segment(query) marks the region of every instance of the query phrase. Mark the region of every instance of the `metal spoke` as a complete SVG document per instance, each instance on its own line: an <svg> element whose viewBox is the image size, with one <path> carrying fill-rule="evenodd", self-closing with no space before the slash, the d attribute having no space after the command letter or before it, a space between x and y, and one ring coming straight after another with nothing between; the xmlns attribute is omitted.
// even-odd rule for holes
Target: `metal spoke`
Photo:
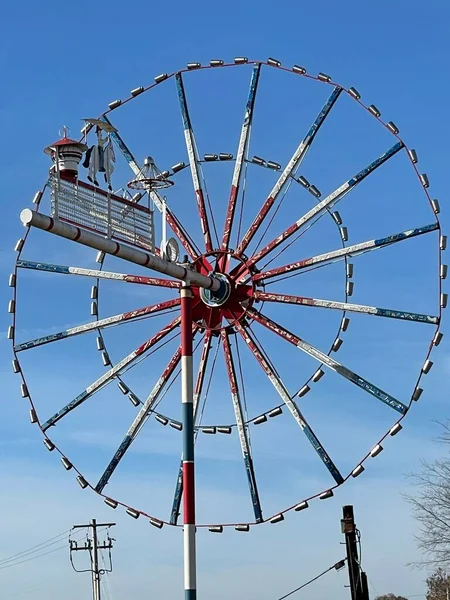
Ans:
<svg viewBox="0 0 450 600"><path fill-rule="evenodd" d="M139 275L135 275L104 271L71 266L67 266L40 262L17 260L17 267L21 268L71 275L77 275L91 277L98 279L105 279L114 280L160 287L165 287L178 289L181 286L179 281L161 279Z"/></svg>
<svg viewBox="0 0 450 600"><path fill-rule="evenodd" d="M407 407L402 403L390 395L341 364L283 327L267 317L249 308L247 312L248 316L289 342L313 358L353 383L379 400L403 415L407 412Z"/></svg>
<svg viewBox="0 0 450 600"><path fill-rule="evenodd" d="M249 328L244 328L239 322L234 325L241 336L272 384L302 430L320 458L327 468L338 485L340 485L344 480L341 474L313 431L300 411L297 405L291 397L285 385L279 376L272 367L259 349Z"/></svg>
<svg viewBox="0 0 450 600"><path fill-rule="evenodd" d="M258 300L270 302L301 305L354 312L371 315L397 319L433 324L437 324L440 319L436 316L375 307L344 302L326 300L275 293L270 293L255 291L253 297Z"/></svg>
<svg viewBox="0 0 450 600"><path fill-rule="evenodd" d="M250 88L246 106L246 109L237 151L230 195L227 209L221 247L222 252L228 250L235 212L242 174L247 152L252 124L255 101L260 73L261 67L261 63L254 64L250 85Z"/></svg>
<svg viewBox="0 0 450 600"><path fill-rule="evenodd" d="M181 318L178 316L148 340L124 358L88 387L80 394L46 421L41 428L45 431L50 427L53 426L66 415L83 403L94 394L110 382L115 376L119 375L122 371L145 353L158 342L165 337L179 325Z"/></svg>
<svg viewBox="0 0 450 600"><path fill-rule="evenodd" d="M256 522L260 522L263 520L262 513L254 469L253 460L249 440L249 434L244 418L234 362L231 349L231 345L228 332L223 328L220 333L222 341L229 382L236 422L242 454L245 466L252 503Z"/></svg>
<svg viewBox="0 0 450 600"><path fill-rule="evenodd" d="M161 312L175 307L180 305L180 298L174 299L113 316L79 325L62 331L29 341L14 346L14 351L18 352L36 347L73 336L89 332L94 330L106 328L111 326L141 318Z"/></svg>
<svg viewBox="0 0 450 600"><path fill-rule="evenodd" d="M195 245L186 231L171 209L166 202L165 209L167 222L181 242L186 251L193 260L197 259L201 253ZM110 133L113 140L136 176L140 176L141 169L130 151L117 131ZM163 208L163 202L156 190L149 191L150 197L160 211L162 212ZM111 123L105 114L102 118L108 123Z"/></svg>
<svg viewBox="0 0 450 600"><path fill-rule="evenodd" d="M335 87L333 91L315 120L305 137L299 145L286 166L258 214L244 236L236 251L237 257L243 254L259 228L288 180L291 176L298 168L305 157L316 135L339 96L342 91L341 87Z"/></svg>
<svg viewBox="0 0 450 600"><path fill-rule="evenodd" d="M207 252L211 252L213 249L208 219L203 192L200 180L200 172L198 158L195 146L195 141L186 98L183 81L181 73L177 73L175 76L179 101L182 115L185 139L189 162L197 204L205 247Z"/></svg>
<svg viewBox="0 0 450 600"><path fill-rule="evenodd" d="M370 164L335 190L289 227L285 230L247 261L247 268L255 264L289 238L301 228L328 208L334 205L345 196L367 177L390 158L399 152L404 146L403 142L399 142Z"/></svg>
<svg viewBox="0 0 450 600"><path fill-rule="evenodd" d="M309 267L356 256L365 252L384 247L439 229L438 222L425 226L400 232L386 237L367 241L326 253L318 255L266 271L259 273L254 276L254 280L264 280Z"/></svg>
<svg viewBox="0 0 450 600"><path fill-rule="evenodd" d="M174 354L146 400L143 404L115 454L95 487L96 492L101 493L126 452L140 431L150 414L162 391L167 384L170 378L180 361L181 357L181 344Z"/></svg>
<svg viewBox="0 0 450 600"><path fill-rule="evenodd" d="M211 345L212 331L208 329L205 334L203 345L199 363L196 382L194 390L193 402L194 422L195 423L197 419L199 404L204 382ZM177 480L172 507L170 521L171 524L177 524L181 504L183 489L183 460L181 457Z"/></svg>

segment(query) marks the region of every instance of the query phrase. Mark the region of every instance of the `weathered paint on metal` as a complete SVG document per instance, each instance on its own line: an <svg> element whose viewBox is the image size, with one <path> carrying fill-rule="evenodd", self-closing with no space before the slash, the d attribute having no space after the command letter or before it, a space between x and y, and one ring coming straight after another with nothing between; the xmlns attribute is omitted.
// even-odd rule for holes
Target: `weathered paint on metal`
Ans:
<svg viewBox="0 0 450 600"><path fill-rule="evenodd" d="M116 315L67 329L60 332L34 339L14 346L14 350L18 352L39 346L48 343L94 330L101 329L117 324L146 316L172 308L180 304L180 298L171 300Z"/></svg>
<svg viewBox="0 0 450 600"><path fill-rule="evenodd" d="M258 322L284 339L288 341L310 356L345 378L355 384L398 412L404 415L407 411L407 407L402 403L376 386L342 365L332 358L272 320L250 308L248 314Z"/></svg>
<svg viewBox="0 0 450 600"><path fill-rule="evenodd" d="M115 377L120 374L122 370L134 362L138 357L143 355L148 350L172 331L180 324L180 317L177 317L159 331L146 342L140 346L120 361L99 378L74 399L56 413L45 422L42 427L44 432L51 426L55 425L60 419L77 407L106 385Z"/></svg>
<svg viewBox="0 0 450 600"><path fill-rule="evenodd" d="M354 312L390 318L401 319L432 324L437 324L440 319L436 316L409 312L382 308L343 302L326 300L282 294L267 292L262 292L257 290L253 293L251 289L250 292L254 298L262 301L302 305Z"/></svg>
<svg viewBox="0 0 450 600"><path fill-rule="evenodd" d="M333 91L308 132L306 136L299 145L280 176L265 202L241 241L236 251L236 255L240 256L243 254L267 215L289 178L299 166L305 157L314 139L320 128L343 89L336 87Z"/></svg>
<svg viewBox="0 0 450 600"><path fill-rule="evenodd" d="M275 372L258 348L248 328L244 328L240 323L235 324L236 329L242 337L256 359L266 374L279 395L310 442L338 485L343 483L344 479L328 454L310 427L279 376Z"/></svg>
<svg viewBox="0 0 450 600"><path fill-rule="evenodd" d="M249 436L247 427L245 423L240 395L230 341L228 332L224 328L221 332L221 337L231 394L240 444L245 467L256 522L261 522L263 518L262 512L253 464L253 460L248 436Z"/></svg>
<svg viewBox="0 0 450 600"><path fill-rule="evenodd" d="M240 136L233 175L230 195L226 215L221 247L224 252L228 249L231 233L242 175L244 165L247 152L257 90L261 68L261 63L254 64L250 85L245 114ZM222 266L226 261L226 257L222 259Z"/></svg>
<svg viewBox="0 0 450 600"><path fill-rule="evenodd" d="M17 267L57 273L62 274L76 275L92 277L98 279L108 279L122 281L129 283L141 284L161 287L165 287L178 289L181 285L179 281L162 279L138 275L126 274L69 266L59 265L40 262L18 260Z"/></svg>
<svg viewBox="0 0 450 600"><path fill-rule="evenodd" d="M257 274L253 277L254 281L263 280L311 266L320 264L338 259L353 257L368 251L386 246L414 237L432 232L440 228L437 222L432 224L391 235L384 238L375 239L345 247L338 250L311 257Z"/></svg>
<svg viewBox="0 0 450 600"><path fill-rule="evenodd" d="M247 263L247 268L255 264L260 260L279 246L305 225L328 208L332 207L371 173L404 147L402 143L398 143L373 162L347 181L321 201L309 211L270 242L250 259Z"/></svg>
<svg viewBox="0 0 450 600"><path fill-rule="evenodd" d="M175 77L179 101L183 120L185 140L193 184L196 197L197 207L199 215L205 247L207 252L213 251L212 245L211 236L202 187L200 181L200 172L193 131L189 114L182 76L181 73L177 73Z"/></svg>

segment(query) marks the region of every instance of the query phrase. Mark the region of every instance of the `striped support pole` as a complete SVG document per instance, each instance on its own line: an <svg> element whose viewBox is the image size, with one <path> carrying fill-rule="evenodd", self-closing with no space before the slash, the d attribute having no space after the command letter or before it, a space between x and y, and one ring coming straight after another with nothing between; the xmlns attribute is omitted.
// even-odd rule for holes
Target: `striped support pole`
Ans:
<svg viewBox="0 0 450 600"><path fill-rule="evenodd" d="M195 502L194 449L193 381L192 334L192 293L189 285L183 284L181 290L181 326L182 348L182 369L181 373L182 389L183 445L183 484L184 488L183 503L184 531L184 578L185 600L197 600L196 583Z"/></svg>

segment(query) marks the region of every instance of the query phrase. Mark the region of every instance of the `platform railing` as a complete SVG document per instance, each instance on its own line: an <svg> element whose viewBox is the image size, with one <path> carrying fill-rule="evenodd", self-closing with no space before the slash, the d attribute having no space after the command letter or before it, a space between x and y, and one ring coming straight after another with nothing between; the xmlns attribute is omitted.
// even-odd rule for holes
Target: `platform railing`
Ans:
<svg viewBox="0 0 450 600"><path fill-rule="evenodd" d="M153 211L146 207L132 202L85 182L75 179L64 179L55 175L50 177L49 183L51 191L52 217L60 220L123 242L149 251L154 253L154 228Z"/></svg>

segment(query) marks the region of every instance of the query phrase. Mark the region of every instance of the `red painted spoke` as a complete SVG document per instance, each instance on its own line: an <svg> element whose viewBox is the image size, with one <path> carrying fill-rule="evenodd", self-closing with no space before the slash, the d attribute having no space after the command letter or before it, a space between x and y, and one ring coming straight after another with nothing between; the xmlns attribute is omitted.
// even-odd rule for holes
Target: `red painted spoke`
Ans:
<svg viewBox="0 0 450 600"><path fill-rule="evenodd" d="M329 471L338 485L343 483L343 478L339 471L300 411L297 405L292 398L282 380L273 367L261 352L249 327L243 327L240 323L236 323L236 328L257 361L289 410L294 418Z"/></svg>
<svg viewBox="0 0 450 600"><path fill-rule="evenodd" d="M287 273L291 273L309 267L332 262L359 255L366 252L389 246L396 243L421 235L426 234L438 229L438 224L434 223L429 225L401 232L382 238L367 241L326 253L318 255L266 271L255 275L254 281L266 280Z"/></svg>
<svg viewBox="0 0 450 600"><path fill-rule="evenodd" d="M60 274L70 275L74 275L90 277L97 279L105 279L117 281L161 287L174 288L180 288L180 282L176 280L170 280L144 276L105 271L96 269L90 269L79 267L54 264L32 261L19 260L16 267Z"/></svg>
<svg viewBox="0 0 450 600"><path fill-rule="evenodd" d="M247 262L248 269L278 247L317 216L321 214L344 197L368 176L388 160L395 155L404 147L402 142L399 142L391 148L335 190L294 223L286 229L252 257Z"/></svg>
<svg viewBox="0 0 450 600"><path fill-rule="evenodd" d="M230 195L226 215L221 247L222 251L226 252L229 248L229 244L235 213L242 175L244 165L247 153L252 123L255 101L260 73L261 64L256 64L253 68L252 78L251 78L249 94L246 106L244 121L242 126L234 170ZM220 258L220 269L225 271L226 259L226 255Z"/></svg>
<svg viewBox="0 0 450 600"><path fill-rule="evenodd" d="M211 252L213 248L212 243L207 213L204 199L204 195L200 180L200 174L199 163L197 153L195 146L195 141L185 93L183 81L181 73L177 73L175 77L182 116L185 139L190 167L200 220L206 251Z"/></svg>
<svg viewBox="0 0 450 600"><path fill-rule="evenodd" d="M72 411L105 386L113 379L121 374L125 369L129 367L138 359L144 355L154 346L178 326L179 326L181 318L178 316L143 344L121 360L98 379L90 385L74 399L56 413L42 425L43 431L56 424L59 420Z"/></svg>
<svg viewBox="0 0 450 600"><path fill-rule="evenodd" d="M186 231L169 206L166 205L166 218L169 225L175 234L181 242L183 246L192 260L196 260L199 256L200 252L194 248L194 245Z"/></svg>
<svg viewBox="0 0 450 600"><path fill-rule="evenodd" d="M226 329L222 329L220 334L223 346L226 366L229 380L232 399L241 449L247 476L250 493L256 522L260 522L263 520L261 506L257 486L249 440L249 434L248 429L245 423L240 395L229 335Z"/></svg>
<svg viewBox="0 0 450 600"><path fill-rule="evenodd" d="M432 324L437 324L439 320L437 316L409 312L344 302L326 300L282 294L255 291L253 295L254 298L261 301L308 306L335 310L346 311L376 316L414 321Z"/></svg>
<svg viewBox="0 0 450 600"><path fill-rule="evenodd" d="M124 313L89 322L55 333L18 344L14 348L15 352L18 352L39 346L96 330L118 325L138 319L141 319L162 312L180 305L180 298L175 299L159 303Z"/></svg>
<svg viewBox="0 0 450 600"><path fill-rule="evenodd" d="M196 381L194 389L193 400L195 418L198 412L199 402L203 387L205 378L208 360L211 348L212 331L208 329L205 333L203 345L199 363Z"/></svg>
<svg viewBox="0 0 450 600"><path fill-rule="evenodd" d="M313 358L326 366L357 386L375 397L379 400L402 414L407 413L407 407L402 403L390 395L352 371L291 332L274 321L250 308L248 311L249 316L272 332L276 334Z"/></svg>
<svg viewBox="0 0 450 600"><path fill-rule="evenodd" d="M342 91L338 86L333 91L305 137L299 145L273 188L269 196L264 203L261 209L250 226L239 245L236 251L237 257L242 255L262 224L273 205L292 174L296 171L305 157L315 137L328 114Z"/></svg>
<svg viewBox="0 0 450 600"><path fill-rule="evenodd" d="M174 354L146 400L142 405L136 417L126 433L123 440L117 450L94 489L100 494L109 481L116 468L149 417L153 408L165 386L167 385L169 380L181 359L181 344Z"/></svg>
<svg viewBox="0 0 450 600"><path fill-rule="evenodd" d="M166 205L166 219L175 234L179 239L192 260L196 260L199 256L200 252L196 250L189 236L169 206ZM141 170L134 157L122 138L117 131L111 136L130 167L136 176L141 176ZM159 195L156 191L150 191L149 195L160 211L162 211L162 201ZM103 119L107 122L111 124L108 118L104 114Z"/></svg>

